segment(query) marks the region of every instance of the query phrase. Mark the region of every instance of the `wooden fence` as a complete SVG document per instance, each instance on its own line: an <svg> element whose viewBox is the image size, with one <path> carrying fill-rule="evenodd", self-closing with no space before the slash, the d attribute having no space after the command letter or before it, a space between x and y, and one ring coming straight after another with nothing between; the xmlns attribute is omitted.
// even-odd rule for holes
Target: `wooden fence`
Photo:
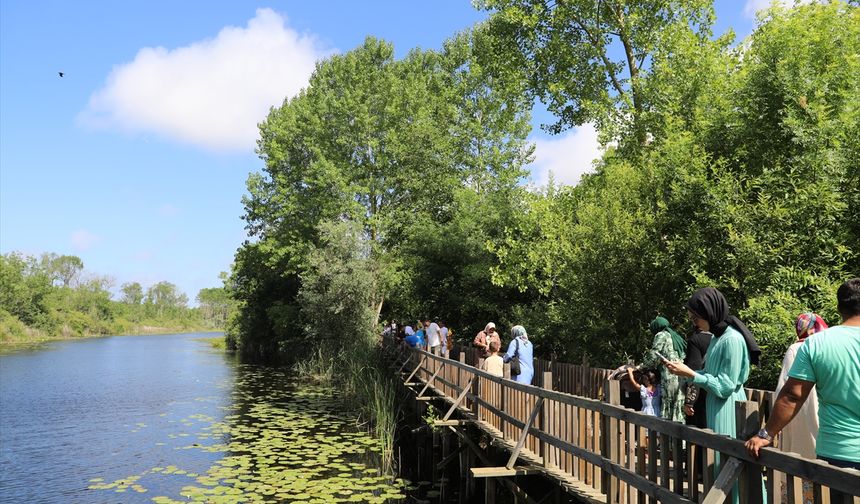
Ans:
<svg viewBox="0 0 860 504"><path fill-rule="evenodd" d="M485 373L470 364L478 364L473 349L466 349L454 360L387 341L386 345L396 358L408 384L415 385L419 399L428 399L431 394L441 395L451 406L439 425L449 425L455 412L511 447L511 461L495 475L525 474L530 470L513 466L520 458L570 489L590 489L603 495L608 504L700 503L713 504L721 502L737 481L741 503L780 502L780 489L773 486L778 474L786 483L786 503L800 502L799 495L802 479L812 483L814 503L834 504L827 490L833 488L841 504L860 504L860 471L847 470L770 448L764 450L759 460L751 459L741 441L756 432L762 424L761 406L772 398L756 390L747 394L757 400L737 403L737 439L649 416L620 406L620 383L607 378L610 370L537 360L535 385L526 385ZM694 462L700 455L702 468Z"/></svg>

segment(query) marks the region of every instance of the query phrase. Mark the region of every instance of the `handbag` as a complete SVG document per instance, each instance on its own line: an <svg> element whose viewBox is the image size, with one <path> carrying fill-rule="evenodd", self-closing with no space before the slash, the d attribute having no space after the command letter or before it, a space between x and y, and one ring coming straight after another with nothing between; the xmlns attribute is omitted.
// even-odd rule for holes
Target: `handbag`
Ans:
<svg viewBox="0 0 860 504"><path fill-rule="evenodd" d="M520 362L519 355L519 343L518 339L515 340L516 348L515 353L510 362L510 370L511 376L518 376L521 372Z"/></svg>

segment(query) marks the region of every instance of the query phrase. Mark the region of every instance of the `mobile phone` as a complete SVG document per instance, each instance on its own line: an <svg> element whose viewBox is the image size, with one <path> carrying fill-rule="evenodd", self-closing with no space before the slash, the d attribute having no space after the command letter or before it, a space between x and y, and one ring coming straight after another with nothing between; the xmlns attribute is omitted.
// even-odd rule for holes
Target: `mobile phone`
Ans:
<svg viewBox="0 0 860 504"><path fill-rule="evenodd" d="M664 361L668 362L671 360L664 355L658 351L655 350L654 353Z"/></svg>

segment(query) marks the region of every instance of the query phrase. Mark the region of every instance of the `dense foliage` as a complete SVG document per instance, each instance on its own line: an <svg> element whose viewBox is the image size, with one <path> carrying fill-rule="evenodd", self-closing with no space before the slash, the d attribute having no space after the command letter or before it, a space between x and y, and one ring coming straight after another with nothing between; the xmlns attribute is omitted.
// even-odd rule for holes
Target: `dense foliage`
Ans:
<svg viewBox="0 0 860 504"><path fill-rule="evenodd" d="M249 178L245 217L253 239L240 248L229 284L241 307L230 328L231 343L249 355L272 358L298 347L311 352L317 342L360 337L383 317L439 316L468 340L488 319L504 325L525 324L543 355L613 367L630 357L639 358L649 343L648 322L661 313L683 332L690 330L682 307L689 293L704 285L721 289L764 347L762 366L755 369L750 386L772 387L785 348L793 339L792 319L803 310L815 310L835 325L835 287L860 269L860 8L849 2L817 3L765 11L752 35L734 46L733 33L712 36L713 7L705 0L653 2L545 2L537 0L487 0L480 5L493 11L489 22L450 39L440 51L417 51L397 61L389 44L371 38L349 53L320 62L306 90L272 111L261 127L260 154L266 170ZM529 111L534 98L543 99L557 119L551 132L590 122L598 127L606 152L577 186L527 189L520 184L532 150L527 143Z"/></svg>
<svg viewBox="0 0 860 504"><path fill-rule="evenodd" d="M95 335L159 332L222 328L231 308L234 304L224 288L204 289L198 297L200 308L188 308L186 295L178 291L175 285L165 281L159 282L145 289L137 282L121 285L121 301L112 301L113 280L108 277L86 274L82 260L77 256L45 254L38 258L15 253L0 255L0 343L18 344L61 337L65 338Z"/></svg>

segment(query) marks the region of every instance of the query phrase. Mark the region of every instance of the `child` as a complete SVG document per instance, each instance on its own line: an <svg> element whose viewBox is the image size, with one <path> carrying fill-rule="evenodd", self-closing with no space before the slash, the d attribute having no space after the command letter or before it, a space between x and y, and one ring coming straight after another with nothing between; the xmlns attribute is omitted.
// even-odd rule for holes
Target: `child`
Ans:
<svg viewBox="0 0 860 504"><path fill-rule="evenodd" d="M500 342L497 340L492 340L489 344L489 350L490 354L484 361L482 368L485 371L493 375L501 377L504 375L503 368L504 370L504 362L502 356L498 355L500 348Z"/></svg>
<svg viewBox="0 0 860 504"><path fill-rule="evenodd" d="M658 385L657 376L655 372L651 370L642 371L640 374L641 383L638 383L634 377L632 368L628 368L627 373L633 386L639 389L642 402L642 412L648 415L655 416L660 416L661 407L660 404L660 390Z"/></svg>

